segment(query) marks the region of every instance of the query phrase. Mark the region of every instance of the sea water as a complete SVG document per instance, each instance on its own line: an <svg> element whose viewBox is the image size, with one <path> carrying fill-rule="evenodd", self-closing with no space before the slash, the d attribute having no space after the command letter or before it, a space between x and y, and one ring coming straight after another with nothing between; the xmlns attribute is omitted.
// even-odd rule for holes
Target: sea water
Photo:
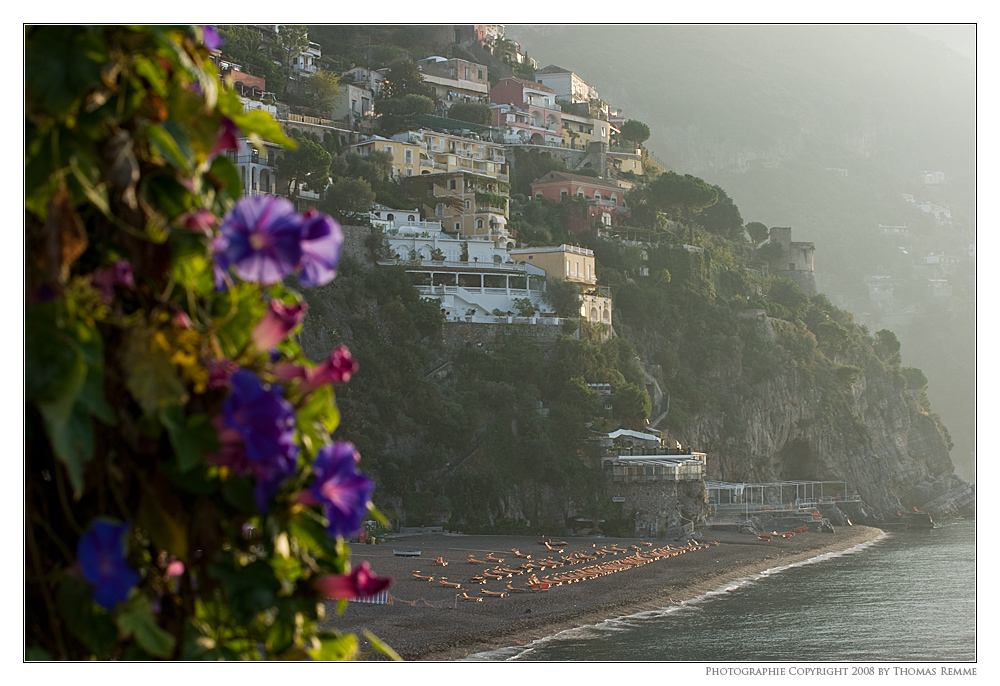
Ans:
<svg viewBox="0 0 1000 686"><path fill-rule="evenodd" d="M976 556L974 520L954 520L931 529L890 532L876 540L839 553L821 555L806 562L775 568L737 581L691 601L562 632L528 645L475 654L468 661L582 661L811 662L826 661L881 662L974 661L976 657Z"/></svg>

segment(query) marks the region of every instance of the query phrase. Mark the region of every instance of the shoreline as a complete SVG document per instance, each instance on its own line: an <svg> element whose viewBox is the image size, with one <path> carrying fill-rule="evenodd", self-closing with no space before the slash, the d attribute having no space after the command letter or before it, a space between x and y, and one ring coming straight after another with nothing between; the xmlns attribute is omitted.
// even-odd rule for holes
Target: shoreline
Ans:
<svg viewBox="0 0 1000 686"><path fill-rule="evenodd" d="M546 591L508 592L506 583L523 588L526 574L480 584L468 584L468 579L496 566L512 568L526 562L561 557L538 543L542 537L427 534L394 537L381 545L352 545L353 562L368 561L376 575L394 577L386 606L349 603L342 615L336 615L336 605L330 602L324 624L343 632L357 633L363 652L371 646L361 631L368 630L408 661L452 662L480 652L524 645L566 630L685 602L765 570L805 561L823 554L841 552L879 537L884 532L869 526L838 527L835 533L807 532L763 542L753 535L707 530L701 539L719 544L647 563L618 573L551 588ZM563 555L637 545L640 552L660 548L668 542L633 538L573 537L564 539ZM545 571L558 573L627 557L628 552ZM421 550L421 557L395 557L393 550ZM481 590L510 593L505 597L482 597ZM462 587L455 589L440 584L441 577ZM435 578L431 582L413 578L414 573ZM488 564L477 565L467 562L470 555ZM443 567L432 564L440 556L449 563ZM486 555L503 558L502 564L486 560ZM512 549L531 556L530 560L515 556ZM477 602L465 600L461 594L482 599ZM684 542L669 542L675 549Z"/></svg>

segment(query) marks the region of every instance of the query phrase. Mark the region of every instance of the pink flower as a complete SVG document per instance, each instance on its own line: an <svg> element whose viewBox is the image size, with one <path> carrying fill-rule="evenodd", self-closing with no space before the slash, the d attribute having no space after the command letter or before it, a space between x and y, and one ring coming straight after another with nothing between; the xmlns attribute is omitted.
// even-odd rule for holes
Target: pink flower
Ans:
<svg viewBox="0 0 1000 686"><path fill-rule="evenodd" d="M223 358L209 364L209 374L208 389L216 390L228 386L230 376L240 367L234 361Z"/></svg>
<svg viewBox="0 0 1000 686"><path fill-rule="evenodd" d="M239 129L233 121L228 116L223 116L222 121L221 130L215 143L210 153L210 157L213 157L219 153L228 150L238 150L240 133Z"/></svg>
<svg viewBox="0 0 1000 686"><path fill-rule="evenodd" d="M361 562L357 567L353 568L349 574L343 575L321 577L314 582L314 586L328 599L349 599L368 597L372 596L388 588L392 583L392 579L388 577L377 577L371 572L368 562Z"/></svg>
<svg viewBox="0 0 1000 686"><path fill-rule="evenodd" d="M308 305L304 301L293 305L287 305L277 300L270 300L267 313L254 329L251 335L251 339L254 346L258 351L266 351L285 339L294 329L300 325L308 309Z"/></svg>
<svg viewBox="0 0 1000 686"><path fill-rule="evenodd" d="M179 576L183 574L185 569L184 563L178 560L174 560L167 565L166 572L166 576L171 577Z"/></svg>
<svg viewBox="0 0 1000 686"><path fill-rule="evenodd" d="M127 260L118 260L115 264L94 274L91 283L101 293L102 299L105 303L110 303L113 298L115 286L134 287L134 280L131 266Z"/></svg>
<svg viewBox="0 0 1000 686"><path fill-rule="evenodd" d="M357 372L359 366L346 346L341 345L332 352L329 357L314 368L307 371L307 379L302 388L303 392L308 392L322 385L330 383L340 384L347 383L353 374Z"/></svg>
<svg viewBox="0 0 1000 686"><path fill-rule="evenodd" d="M202 233L207 236L211 236L213 227L218 223L217 217L209 210L202 208L184 214L180 218L184 227L189 230L198 233Z"/></svg>

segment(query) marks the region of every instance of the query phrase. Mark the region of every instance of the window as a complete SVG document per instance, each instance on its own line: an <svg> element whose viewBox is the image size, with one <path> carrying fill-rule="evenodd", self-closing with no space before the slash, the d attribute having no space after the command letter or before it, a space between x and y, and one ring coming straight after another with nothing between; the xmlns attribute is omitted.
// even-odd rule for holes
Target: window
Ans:
<svg viewBox="0 0 1000 686"><path fill-rule="evenodd" d="M537 192L535 197L538 201L539 200L543 199L543 195L541 192Z"/></svg>
<svg viewBox="0 0 1000 686"><path fill-rule="evenodd" d="M412 150L407 148L404 152L404 162L407 164L412 164Z"/></svg>
<svg viewBox="0 0 1000 686"><path fill-rule="evenodd" d="M469 68L467 67L466 66L464 70L465 74L465 80L468 80L469 78Z"/></svg>
<svg viewBox="0 0 1000 686"><path fill-rule="evenodd" d="M457 189L457 183L455 179L452 179L448 181L449 185L450 186L448 186L450 190L454 190Z"/></svg>
<svg viewBox="0 0 1000 686"><path fill-rule="evenodd" d="M476 220L476 229L480 229L484 228L484 221L481 217Z"/></svg>
<svg viewBox="0 0 1000 686"><path fill-rule="evenodd" d="M408 176L412 176L413 174L413 170L411 167L407 167L405 170L405 175Z"/></svg>
<svg viewBox="0 0 1000 686"><path fill-rule="evenodd" d="M481 80L484 78L483 71L484 70L479 69L478 72L478 79Z"/></svg>
<svg viewBox="0 0 1000 686"><path fill-rule="evenodd" d="M466 199L465 202L465 209L467 210L471 210L471 201L468 199Z"/></svg>
<svg viewBox="0 0 1000 686"><path fill-rule="evenodd" d="M566 262L566 272L567 276L571 276L572 274L571 265L571 261L567 259Z"/></svg>
<svg viewBox="0 0 1000 686"><path fill-rule="evenodd" d="M455 222L454 225L454 229L456 233L460 232L461 230L461 222Z"/></svg>
<svg viewBox="0 0 1000 686"><path fill-rule="evenodd" d="M435 212L435 216L443 216L444 211L444 207L443 203L439 203L436 205Z"/></svg>
<svg viewBox="0 0 1000 686"><path fill-rule="evenodd" d="M386 152L393 153L393 147L390 145L385 145L384 147L384 151Z"/></svg>

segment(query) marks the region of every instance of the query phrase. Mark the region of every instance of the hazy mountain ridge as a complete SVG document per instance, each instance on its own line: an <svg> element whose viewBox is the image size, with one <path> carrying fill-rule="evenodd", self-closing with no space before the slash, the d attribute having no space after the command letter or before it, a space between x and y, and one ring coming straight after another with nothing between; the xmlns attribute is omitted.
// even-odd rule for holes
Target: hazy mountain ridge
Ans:
<svg viewBox="0 0 1000 686"><path fill-rule="evenodd" d="M910 225L913 245L920 250L962 255L975 241L976 70L973 61L940 41L898 26L596 26L506 26L506 32L543 66L553 63L576 72L612 106L649 125L652 134L646 144L658 160L674 171L694 174L723 187L738 206L745 221L792 227L796 240L815 241L817 280L820 290L875 329L884 325L869 298L867 279L874 274L891 275L916 312L902 323L894 322L907 359L923 368L931 382L929 396L956 438L955 461L967 476L973 473L974 437L974 354L975 265L953 277L955 294L945 306L917 293L913 247L905 254L879 234L878 225ZM951 210L952 224L945 229L924 226L921 212L903 200L904 192L945 205ZM929 333L957 321L965 326L954 331L962 364L956 362L955 336L948 343ZM932 196L923 184L923 171L942 171L946 181Z"/></svg>

